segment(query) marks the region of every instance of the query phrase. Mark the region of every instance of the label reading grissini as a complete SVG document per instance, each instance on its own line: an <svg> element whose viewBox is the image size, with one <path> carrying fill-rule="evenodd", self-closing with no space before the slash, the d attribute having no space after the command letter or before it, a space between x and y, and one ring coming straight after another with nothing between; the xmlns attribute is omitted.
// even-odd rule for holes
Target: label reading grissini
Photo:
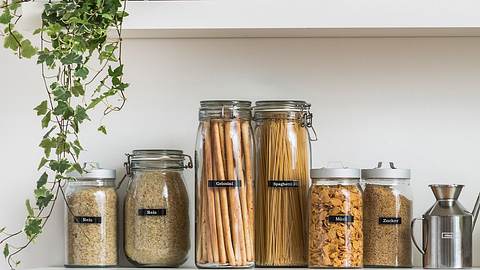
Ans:
<svg viewBox="0 0 480 270"><path fill-rule="evenodd" d="M141 208L143 209L138 209L138 215L141 216L165 216L167 212L167 209L162 208L160 209L145 209Z"/></svg>
<svg viewBox="0 0 480 270"><path fill-rule="evenodd" d="M81 216L78 216L74 217L74 223L78 223L93 224L97 224L101 223L102 219L101 217L82 216Z"/></svg>
<svg viewBox="0 0 480 270"><path fill-rule="evenodd" d="M234 188L241 187L241 181L239 180L209 180L208 183L208 187L211 188Z"/></svg>
<svg viewBox="0 0 480 270"><path fill-rule="evenodd" d="M386 225L395 225L400 224L402 223L402 219L399 217L379 217L379 224Z"/></svg>
<svg viewBox="0 0 480 270"><path fill-rule="evenodd" d="M295 188L299 187L299 181L295 180L269 180L268 183L268 187L277 188Z"/></svg>
<svg viewBox="0 0 480 270"><path fill-rule="evenodd" d="M328 221L331 223L353 223L354 221L354 216L348 216L350 215L341 216L337 215L335 216L330 216L328 217Z"/></svg>

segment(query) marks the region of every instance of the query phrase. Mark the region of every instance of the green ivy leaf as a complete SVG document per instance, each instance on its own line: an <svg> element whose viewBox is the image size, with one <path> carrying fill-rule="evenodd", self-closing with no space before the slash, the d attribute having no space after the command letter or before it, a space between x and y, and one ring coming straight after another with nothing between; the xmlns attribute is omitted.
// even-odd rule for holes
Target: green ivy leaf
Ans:
<svg viewBox="0 0 480 270"><path fill-rule="evenodd" d="M3 254L6 259L9 255L10 254L9 247L8 243L6 243L3 250Z"/></svg>
<svg viewBox="0 0 480 270"><path fill-rule="evenodd" d="M37 189L42 187L46 185L48 178L48 177L47 173L44 172L40 178L38 179L37 184ZM42 161L43 163L43 158Z"/></svg>
<svg viewBox="0 0 480 270"><path fill-rule="evenodd" d="M10 12L10 9L8 8L6 8L0 16L0 24L5 24L5 25L10 23L13 17Z"/></svg>
<svg viewBox="0 0 480 270"><path fill-rule="evenodd" d="M49 165L52 170L60 174L63 174L70 166L70 165L69 161L65 159L58 160L60 161L54 160L50 161Z"/></svg>
<svg viewBox="0 0 480 270"><path fill-rule="evenodd" d="M87 113L87 110L83 107L79 105L78 104L75 111L74 120L80 122L78 123L82 123L86 120L90 120L90 119Z"/></svg>
<svg viewBox="0 0 480 270"><path fill-rule="evenodd" d="M105 126L103 125L101 126L97 129L97 130L102 133L106 135L107 135L107 131Z"/></svg>
<svg viewBox="0 0 480 270"><path fill-rule="evenodd" d="M50 204L51 201L54 197L53 193L48 189L44 186L41 187L36 189L35 188L34 195L35 193L36 203L37 207L41 210L43 209Z"/></svg>
<svg viewBox="0 0 480 270"><path fill-rule="evenodd" d="M32 46L31 42L28 40L23 40L21 43L21 48L20 52L22 56L28 59L29 59L35 55L36 55L37 51L37 49L36 48Z"/></svg>
<svg viewBox="0 0 480 270"><path fill-rule="evenodd" d="M89 73L89 72L88 68L84 67L80 67L74 72L75 76L83 79L86 79Z"/></svg>
<svg viewBox="0 0 480 270"><path fill-rule="evenodd" d="M72 169L76 171L81 174L83 173L83 169L81 165L77 163L75 163L72 165Z"/></svg>
<svg viewBox="0 0 480 270"><path fill-rule="evenodd" d="M83 96L85 93L84 87L83 86L79 81L75 81L74 86L71 87L71 91L74 96L76 97Z"/></svg>
<svg viewBox="0 0 480 270"><path fill-rule="evenodd" d="M43 157L42 158L38 166L37 170L38 170L42 169L45 165L46 164L50 161L49 160Z"/></svg>
<svg viewBox="0 0 480 270"><path fill-rule="evenodd" d="M46 100L43 101L36 107L34 109L37 113L38 116L43 115L45 115L47 113L48 109L48 104Z"/></svg>
<svg viewBox="0 0 480 270"><path fill-rule="evenodd" d="M19 33L20 32L14 31L11 33L8 32L10 31L5 31L6 33L4 41L4 47L8 49L9 48L15 51L17 51L20 45L20 43L23 39L23 36Z"/></svg>
<svg viewBox="0 0 480 270"><path fill-rule="evenodd" d="M49 126L51 119L51 112L49 112L42 118L41 122L42 128L47 128Z"/></svg>
<svg viewBox="0 0 480 270"><path fill-rule="evenodd" d="M29 217L33 217L34 216L34 212L32 207L31 206L30 201L28 198L25 202L26 208L27 208L27 212Z"/></svg>
<svg viewBox="0 0 480 270"><path fill-rule="evenodd" d="M44 149L45 156L48 158L50 155L52 147L53 149L56 145L56 143L49 138L44 138L41 142L39 146Z"/></svg>
<svg viewBox="0 0 480 270"><path fill-rule="evenodd" d="M27 219L24 230L25 233L30 240L34 239L37 235L41 233L42 231L41 225L42 221L40 218L35 218L31 217Z"/></svg>

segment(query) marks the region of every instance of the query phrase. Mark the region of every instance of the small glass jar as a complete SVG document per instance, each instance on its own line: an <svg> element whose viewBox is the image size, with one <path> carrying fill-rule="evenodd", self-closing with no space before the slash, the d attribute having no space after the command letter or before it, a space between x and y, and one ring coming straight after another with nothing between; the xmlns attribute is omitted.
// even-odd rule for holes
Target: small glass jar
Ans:
<svg viewBox="0 0 480 270"><path fill-rule="evenodd" d="M285 100L281 101L262 101L256 102L254 109L257 177L256 187L257 191L256 200L256 265L263 267L302 267L307 265L306 252L306 246L307 235L306 231L308 190L310 182L309 173L311 158L308 128L311 128L312 115L310 111L310 104L303 101Z"/></svg>
<svg viewBox="0 0 480 270"><path fill-rule="evenodd" d="M362 229L363 221L363 211L362 190L360 184L360 170L348 168L322 168L320 169L312 169L311 174L313 183L310 189L309 202L309 235L308 264L310 268L363 268L363 233Z"/></svg>
<svg viewBox="0 0 480 270"><path fill-rule="evenodd" d="M190 248L189 225L189 201L183 175L183 169L192 167L191 157L178 150L135 150L132 154L128 154L128 160L126 164L127 173L130 177L124 204L124 248L127 259L136 266L153 267L178 267L186 261L188 252ZM189 157L189 163L184 163L185 157Z"/></svg>
<svg viewBox="0 0 480 270"><path fill-rule="evenodd" d="M382 162L379 162L377 168L361 170L365 188L364 193L364 204L366 211L364 213L364 231L365 235L364 248L364 262L366 267L412 267L412 248L410 234L411 229L410 225L412 217L412 201L410 181L410 170L406 169L397 169L391 161L388 167L383 166Z"/></svg>
<svg viewBox="0 0 480 270"><path fill-rule="evenodd" d="M251 123L251 103L247 101L222 100L224 101L202 101L199 116L200 121L198 130L195 160L196 161L196 265L201 268L223 268L227 267L244 268L253 267L255 262L254 241L254 164L254 147Z"/></svg>
<svg viewBox="0 0 480 270"><path fill-rule="evenodd" d="M99 168L98 163L87 163L84 168L85 173L75 177L77 181L69 181L65 189L66 206L65 207L65 266L72 267L99 267L116 266L118 261L117 250L117 195L115 189L115 180L116 174L115 170L103 169Z"/></svg>

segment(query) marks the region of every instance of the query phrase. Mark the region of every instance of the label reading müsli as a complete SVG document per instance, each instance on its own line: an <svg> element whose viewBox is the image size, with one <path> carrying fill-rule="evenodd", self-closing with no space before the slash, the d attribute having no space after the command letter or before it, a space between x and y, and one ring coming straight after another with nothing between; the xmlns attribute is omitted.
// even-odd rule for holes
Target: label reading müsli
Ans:
<svg viewBox="0 0 480 270"><path fill-rule="evenodd" d="M399 217L379 217L379 224L386 225L397 225L402 223L402 219Z"/></svg>
<svg viewBox="0 0 480 270"><path fill-rule="evenodd" d="M298 188L299 186L299 181L293 180L272 180L268 181L268 187L277 188Z"/></svg>
<svg viewBox="0 0 480 270"><path fill-rule="evenodd" d="M348 216L330 216L328 217L328 221L331 223L353 223L354 221L354 216L350 216L346 215Z"/></svg>
<svg viewBox="0 0 480 270"><path fill-rule="evenodd" d="M82 216L78 216L74 217L74 223L78 223L93 224L100 224L102 220L102 218L100 217Z"/></svg>
<svg viewBox="0 0 480 270"><path fill-rule="evenodd" d="M165 216L167 212L167 209L138 209L138 215L141 216Z"/></svg>
<svg viewBox="0 0 480 270"><path fill-rule="evenodd" d="M209 180L208 183L208 187L211 188L234 188L241 187L241 181L239 180Z"/></svg>

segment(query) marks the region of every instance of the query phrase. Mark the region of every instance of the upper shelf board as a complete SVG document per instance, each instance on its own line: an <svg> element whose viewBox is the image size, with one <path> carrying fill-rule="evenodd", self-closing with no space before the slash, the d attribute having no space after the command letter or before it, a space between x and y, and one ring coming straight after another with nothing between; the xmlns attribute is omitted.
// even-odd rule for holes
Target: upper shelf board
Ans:
<svg viewBox="0 0 480 270"><path fill-rule="evenodd" d="M126 18L123 28L125 38L231 38L254 37L421 37L480 36L480 1L474 0L357 0L191 0L181 1L127 1L127 11L130 15Z"/></svg>

